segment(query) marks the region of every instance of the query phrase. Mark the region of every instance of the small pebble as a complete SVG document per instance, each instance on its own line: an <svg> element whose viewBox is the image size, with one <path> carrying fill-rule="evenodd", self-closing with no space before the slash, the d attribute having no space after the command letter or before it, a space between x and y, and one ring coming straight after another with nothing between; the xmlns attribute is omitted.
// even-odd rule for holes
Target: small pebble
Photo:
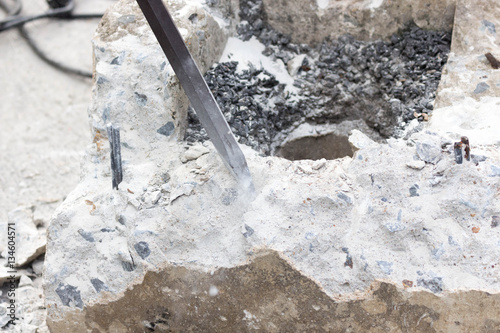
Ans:
<svg viewBox="0 0 500 333"><path fill-rule="evenodd" d="M20 288L28 286L33 286L33 282L32 281L29 277L25 275L21 275L19 283L18 288Z"/></svg>
<svg viewBox="0 0 500 333"><path fill-rule="evenodd" d="M318 160L313 163L312 168L314 170L318 170L322 168L326 165L326 159L323 158L323 159Z"/></svg>
<svg viewBox="0 0 500 333"><path fill-rule="evenodd" d="M498 227L500 224L500 216L492 216L492 218L491 227L494 228Z"/></svg>
<svg viewBox="0 0 500 333"><path fill-rule="evenodd" d="M423 161L419 160L420 161L414 161L406 163L406 166L412 169L418 170L422 170L425 166L427 164Z"/></svg>
<svg viewBox="0 0 500 333"><path fill-rule="evenodd" d="M184 153L183 157L183 162L186 161L190 161L198 159L200 157L205 154L209 153L209 149L201 145L196 145L191 147Z"/></svg>
<svg viewBox="0 0 500 333"><path fill-rule="evenodd" d="M32 265L33 272L38 275L41 275L43 272L44 261L42 260L36 260Z"/></svg>

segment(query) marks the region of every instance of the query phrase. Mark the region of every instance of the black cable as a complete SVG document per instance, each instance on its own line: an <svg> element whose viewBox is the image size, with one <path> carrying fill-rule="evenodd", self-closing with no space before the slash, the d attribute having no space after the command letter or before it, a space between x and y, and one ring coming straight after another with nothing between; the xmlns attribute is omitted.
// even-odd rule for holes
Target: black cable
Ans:
<svg viewBox="0 0 500 333"><path fill-rule="evenodd" d="M4 9L7 13L7 17L18 15L22 9L22 4L20 0L15 0L15 6L11 8L4 3L4 1L0 1L0 7Z"/></svg>
<svg viewBox="0 0 500 333"><path fill-rule="evenodd" d="M92 73L88 71L73 68L50 58L36 43L27 30L24 25L25 23L44 18L48 18L67 19L71 20L76 19L80 19L101 18L103 14L73 14L71 13L74 7L74 4L72 0L60 2L56 1L60 7L58 8L53 8L45 13L33 16L23 17L18 15L21 10L22 5L20 0L15 0L16 7L10 8L1 0L0 1L0 5L8 14L7 19L0 21L0 32L16 27L18 27L21 34L35 54L48 64L64 72L74 74L85 77L92 78Z"/></svg>
<svg viewBox="0 0 500 333"><path fill-rule="evenodd" d="M6 4L2 1L0 1L0 7L1 7L8 11L7 18L3 20L0 20L0 32L13 28L21 26L26 23L45 18L72 19L100 18L104 14L72 14L72 10L74 9L74 1L69 1L65 6L57 8L52 8L46 12L41 14L30 16L22 16L18 15L22 7L20 0L16 1L17 6L10 10Z"/></svg>
<svg viewBox="0 0 500 333"><path fill-rule="evenodd" d="M73 68L62 63L52 59L43 51L39 47L34 41L31 37L24 25L23 25L19 27L22 36L26 41L35 54L45 62L50 65L64 72L74 74L85 77L92 78L92 73L88 71L79 69Z"/></svg>
<svg viewBox="0 0 500 333"><path fill-rule="evenodd" d="M11 16L5 20L0 21L0 32L16 27L20 27L26 23L44 18L71 16L71 12L74 8L74 1L69 1L66 6L58 8L53 8L44 13L36 15L30 16L18 16L20 15Z"/></svg>
<svg viewBox="0 0 500 333"><path fill-rule="evenodd" d="M57 19L65 20L65 19L69 20L78 19L85 19L98 18L102 18L103 14L95 13L97 14L88 13L90 14L72 14L66 17L58 17Z"/></svg>
<svg viewBox="0 0 500 333"><path fill-rule="evenodd" d="M60 8L66 6L68 3L69 2L73 0L47 0L47 2L51 8Z"/></svg>

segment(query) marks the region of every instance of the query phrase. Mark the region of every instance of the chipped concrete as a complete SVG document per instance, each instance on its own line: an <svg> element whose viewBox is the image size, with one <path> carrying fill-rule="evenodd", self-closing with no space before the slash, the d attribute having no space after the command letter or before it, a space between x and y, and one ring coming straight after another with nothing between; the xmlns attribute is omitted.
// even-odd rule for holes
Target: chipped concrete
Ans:
<svg viewBox="0 0 500 333"><path fill-rule="evenodd" d="M172 266L153 272L146 273L143 282L126 291L119 300L89 305L85 311L74 310L66 314L67 321L61 321L50 324L53 332L137 332L141 331L180 332L190 331L205 332L244 332L256 330L266 332L301 331L316 332L320 331L335 332L451 332L494 332L500 328L500 322L497 311L500 304L500 294L493 295L479 291L463 291L437 296L427 291L411 292L393 284L381 281L372 283L367 291L352 298L341 300L329 297L316 282L303 275L276 252L257 253L249 263L231 268L221 268L211 272L202 272L184 267ZM76 328L74 322L83 323ZM218 293L210 293L215 287Z"/></svg>
<svg viewBox="0 0 500 333"><path fill-rule="evenodd" d="M161 331L292 331L443 332L463 331L494 332L500 328L499 302L500 212L500 156L497 142L472 143L473 159L457 165L453 154L453 141L459 133L434 133L432 125L423 131L409 132L406 139L389 139L387 143L378 143L355 131L346 144L354 147L350 158L289 161L278 157L262 157L248 147L243 147L256 186L253 194L239 188L210 144L188 148L181 140L187 104L167 64L161 68L163 57L142 18L136 15L130 33L124 33L115 21L137 11L133 0L123 0L109 12L102 25L106 39L96 38L96 79L90 111L94 143L88 147L83 164L82 180L57 211L48 230L47 258L44 271L48 325L53 332L131 332L151 329ZM195 37L197 28L209 30L214 41L194 45L195 57L207 56L206 65L221 55L226 31L204 6L179 6L176 16L187 40ZM108 142L102 127L109 120L122 127L124 180L117 191L111 189ZM211 42L218 46L212 54L196 52ZM204 20L191 27L192 9Z"/></svg>

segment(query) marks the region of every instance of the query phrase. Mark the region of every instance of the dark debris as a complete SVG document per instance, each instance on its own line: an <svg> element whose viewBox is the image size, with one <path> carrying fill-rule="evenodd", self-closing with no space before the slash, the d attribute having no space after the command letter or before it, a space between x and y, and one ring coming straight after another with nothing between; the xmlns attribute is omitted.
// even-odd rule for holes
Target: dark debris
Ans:
<svg viewBox="0 0 500 333"><path fill-rule="evenodd" d="M252 68L242 74L236 73L237 62L215 64L207 73L205 77L230 126L240 143L246 144L266 155L272 154L271 144L278 133L286 133L302 122L319 123L336 123L350 119L362 119L372 128L385 137L393 136L417 115L430 114L433 108L433 102L443 66L447 61L451 40L451 32L427 31L414 26L387 41L362 42L350 36L343 36L336 40L326 40L315 49L303 44L293 44L288 37L270 27L266 22L261 0L247 1L240 0L240 15L242 21L238 28L239 39L248 40L255 36L266 46L265 55L283 60L285 64L297 55L306 54L306 59L299 68L294 84L301 91L297 102L285 94L284 86L279 83L274 76L259 68ZM204 141L208 138L191 109L189 113L189 128L186 135L186 141ZM420 117L418 121L423 121L425 117Z"/></svg>

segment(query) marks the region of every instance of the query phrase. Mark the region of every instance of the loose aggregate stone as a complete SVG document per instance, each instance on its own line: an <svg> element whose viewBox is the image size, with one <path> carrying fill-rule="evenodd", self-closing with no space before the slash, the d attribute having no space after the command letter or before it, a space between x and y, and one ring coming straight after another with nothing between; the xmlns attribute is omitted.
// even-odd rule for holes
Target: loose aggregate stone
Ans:
<svg viewBox="0 0 500 333"><path fill-rule="evenodd" d="M299 95L294 97L286 93L285 86L263 68L252 68L242 73L236 73L237 62L216 63L206 74L205 78L229 124L240 143L248 145L265 155L273 154L272 146L277 134L289 132L299 124L306 122L315 124L338 123L344 120L362 119L383 137L398 136L409 121L415 118L415 114L428 114L432 112L435 94L441 75L442 66L446 63L451 43L451 32L426 31L417 27L411 27L387 41L380 40L368 42L359 41L347 35L335 40L326 40L315 49L303 44L298 45L290 42L290 38L275 30L263 21L262 1L240 1L240 16L242 21L237 30L239 39L248 40L255 36L266 46L264 55L281 60L286 64L292 60L303 59L294 76L294 86L300 89ZM209 139L201 127L194 112L190 109L188 118L189 126L186 135L187 142L202 141Z"/></svg>
<svg viewBox="0 0 500 333"><path fill-rule="evenodd" d="M237 61L218 64L207 72L205 78L234 134L239 138L239 142L250 146L266 155L270 153L272 140L276 134L291 127L294 122L303 121L304 115L299 104L288 101L284 93L284 86L277 81L275 77L264 70L253 68L245 71L241 74L236 73ZM202 129L195 113L190 109L188 113L189 126L186 137L188 142L208 140L205 129Z"/></svg>

